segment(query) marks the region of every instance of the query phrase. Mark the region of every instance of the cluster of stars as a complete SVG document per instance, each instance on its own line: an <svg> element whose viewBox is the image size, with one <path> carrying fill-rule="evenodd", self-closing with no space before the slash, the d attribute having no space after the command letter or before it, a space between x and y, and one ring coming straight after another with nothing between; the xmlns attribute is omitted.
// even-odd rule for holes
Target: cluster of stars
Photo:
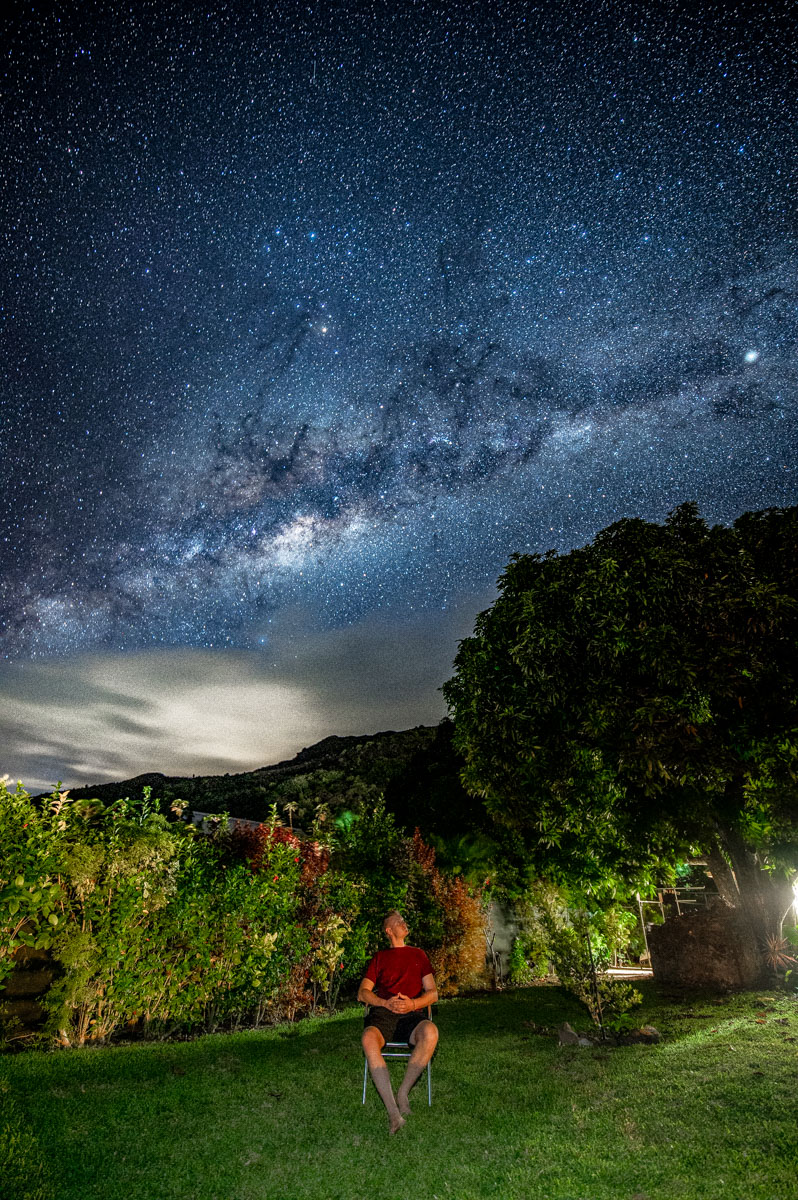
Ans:
<svg viewBox="0 0 798 1200"><path fill-rule="evenodd" d="M299 606L323 629L380 614L446 609L461 596L487 595L511 552L575 546L623 515L661 519L676 503L695 498L709 519L728 521L745 509L795 502L796 256L787 167L795 153L791 32L774 5L722 14L670 7L634 13L602 2L531 6L513 0L494 6L380 5L349 11L310 4L268 7L174 3L20 13L7 32L3 218L4 486L0 500L0 629L4 654L15 659L101 647L264 645L264 623Z"/></svg>

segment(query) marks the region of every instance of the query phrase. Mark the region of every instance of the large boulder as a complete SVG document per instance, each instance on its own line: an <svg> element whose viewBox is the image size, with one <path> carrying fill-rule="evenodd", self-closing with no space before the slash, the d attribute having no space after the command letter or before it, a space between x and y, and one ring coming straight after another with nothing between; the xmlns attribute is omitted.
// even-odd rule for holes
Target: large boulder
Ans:
<svg viewBox="0 0 798 1200"><path fill-rule="evenodd" d="M739 912L722 903L705 908L697 908L680 916L669 916L663 925L647 926L647 936L654 979L661 984L722 990L743 989L757 986L763 978L763 962L749 924Z"/></svg>

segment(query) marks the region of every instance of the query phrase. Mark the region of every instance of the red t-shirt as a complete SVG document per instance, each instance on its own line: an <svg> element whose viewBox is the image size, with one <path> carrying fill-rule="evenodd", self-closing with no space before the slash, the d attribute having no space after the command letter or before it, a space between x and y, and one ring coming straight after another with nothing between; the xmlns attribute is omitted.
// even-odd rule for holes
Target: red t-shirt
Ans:
<svg viewBox="0 0 798 1200"><path fill-rule="evenodd" d="M432 967L425 951L415 947L405 946L380 950L372 958L364 975L374 983L376 994L384 1000L401 993L410 998L415 998L423 993L423 977L428 974L432 974Z"/></svg>

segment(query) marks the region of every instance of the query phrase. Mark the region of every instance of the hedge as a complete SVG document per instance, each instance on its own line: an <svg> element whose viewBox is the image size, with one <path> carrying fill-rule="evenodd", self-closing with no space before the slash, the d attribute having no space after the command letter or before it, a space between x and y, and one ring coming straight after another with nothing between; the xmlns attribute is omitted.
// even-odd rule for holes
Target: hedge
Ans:
<svg viewBox="0 0 798 1200"><path fill-rule="evenodd" d="M184 804L175 801L168 819L146 788L141 800L122 799L109 805L89 800L71 801L67 791L35 803L21 785L13 792L0 780L0 989L19 958L21 946L49 955L55 979L41 999L45 1017L36 1030L22 1028L0 996L0 1018L4 1043L79 1046L127 1034L162 1036L279 1022L335 1008L341 989L355 989L370 955L383 944L382 918L393 906L403 909L415 942L427 949L442 996L486 981L482 892L440 872L417 830L413 839L399 832L382 802L351 815L341 829L331 825L322 806L309 838L301 839L280 824L273 806L270 821L255 829L240 828L222 813L199 829L185 819Z"/></svg>

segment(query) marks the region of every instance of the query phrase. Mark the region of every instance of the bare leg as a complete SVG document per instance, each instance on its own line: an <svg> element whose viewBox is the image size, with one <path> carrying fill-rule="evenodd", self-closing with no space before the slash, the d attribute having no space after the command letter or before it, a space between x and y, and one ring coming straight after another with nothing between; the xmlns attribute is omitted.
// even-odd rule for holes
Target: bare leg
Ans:
<svg viewBox="0 0 798 1200"><path fill-rule="evenodd" d="M419 1023L410 1035L410 1041L413 1046L413 1052L408 1062L404 1078L396 1095L396 1101L399 1112L404 1115L408 1115L411 1111L409 1104L409 1092L427 1065L436 1047L438 1040L438 1030L432 1021L426 1020Z"/></svg>
<svg viewBox="0 0 798 1200"><path fill-rule="evenodd" d="M378 1029L371 1027L364 1030L361 1041L366 1055L371 1076L389 1115L390 1125L390 1133L395 1134L405 1123L404 1119L400 1112L393 1094L388 1070L381 1052L385 1040Z"/></svg>

